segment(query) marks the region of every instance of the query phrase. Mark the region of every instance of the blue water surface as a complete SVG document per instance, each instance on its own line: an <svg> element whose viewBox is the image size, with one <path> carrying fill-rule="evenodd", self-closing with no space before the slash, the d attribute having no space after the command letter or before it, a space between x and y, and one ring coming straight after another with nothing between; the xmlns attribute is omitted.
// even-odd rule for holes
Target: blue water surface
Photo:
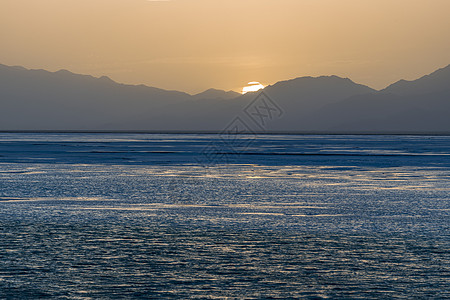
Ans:
<svg viewBox="0 0 450 300"><path fill-rule="evenodd" d="M427 298L442 299L450 297L450 217L450 136L328 135L254 135L107 133L0 133L0 299L121 299L196 298L265 299L269 298L340 299L402 299Z"/></svg>

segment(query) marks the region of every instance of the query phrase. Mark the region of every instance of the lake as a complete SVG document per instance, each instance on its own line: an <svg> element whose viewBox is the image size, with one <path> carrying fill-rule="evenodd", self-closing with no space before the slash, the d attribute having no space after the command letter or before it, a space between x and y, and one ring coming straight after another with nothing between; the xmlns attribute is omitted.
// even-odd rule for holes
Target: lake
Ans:
<svg viewBox="0 0 450 300"><path fill-rule="evenodd" d="M61 299L138 298L230 298L377 299L450 298L450 136L376 135L263 135L111 133L0 133L0 298L13 299L53 298Z"/></svg>

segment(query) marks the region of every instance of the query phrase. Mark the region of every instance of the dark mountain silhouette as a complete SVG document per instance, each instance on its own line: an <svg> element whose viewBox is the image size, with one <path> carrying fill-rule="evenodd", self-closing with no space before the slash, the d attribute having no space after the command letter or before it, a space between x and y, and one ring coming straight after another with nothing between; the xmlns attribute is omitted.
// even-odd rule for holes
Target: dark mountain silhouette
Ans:
<svg viewBox="0 0 450 300"><path fill-rule="evenodd" d="M428 75L422 77L416 80L412 81L401 80L389 86L380 92L384 93L390 93L398 95L415 95L431 93L444 91L450 89L450 65L440 69Z"/></svg>
<svg viewBox="0 0 450 300"><path fill-rule="evenodd" d="M315 130L316 124L309 121L314 112L324 106L337 103L352 96L375 93L375 90L363 85L355 83L347 78L341 78L337 76L323 76L319 77L302 77L291 80L279 82L271 86L266 87L265 90L284 111L282 118L272 122L268 122L267 129L277 131L308 131Z"/></svg>
<svg viewBox="0 0 450 300"><path fill-rule="evenodd" d="M238 115L252 130L286 132L331 132L335 133L356 132L382 132L386 133L405 132L450 132L450 66L413 81L400 81L380 91L355 83L349 79L335 76L303 77L279 82L264 89L264 93L283 111L281 116L267 121L261 129L244 112L246 107L255 105L254 100L258 93L248 93L244 95L235 92L210 89L192 96L183 92L169 91L142 85L126 85L117 83L106 77L95 78L91 76L74 74L65 70L53 72L0 65L0 130L97 130L188 131L221 131Z"/></svg>
<svg viewBox="0 0 450 300"><path fill-rule="evenodd" d="M240 96L241 94L238 93L233 91L225 91L211 88L205 91L195 95L192 96L196 99L202 100L205 99L212 99L221 100L232 99Z"/></svg>
<svg viewBox="0 0 450 300"><path fill-rule="evenodd" d="M313 123L313 128L320 131L343 132L369 132L424 133L450 133L450 65L431 74L413 81L400 81L375 94L355 96L343 100L336 104L324 106L313 114L314 118L322 121Z"/></svg>
<svg viewBox="0 0 450 300"><path fill-rule="evenodd" d="M65 70L50 72L42 70L29 70L19 67L8 67L0 64L0 130L53 130L57 129L66 130L101 130L114 129L116 123L125 123L138 115L147 113L151 115L154 111L161 110L165 106L190 100L191 96L185 93L174 91L168 91L142 85L135 86L119 84L106 77L97 78L90 76L74 74Z"/></svg>

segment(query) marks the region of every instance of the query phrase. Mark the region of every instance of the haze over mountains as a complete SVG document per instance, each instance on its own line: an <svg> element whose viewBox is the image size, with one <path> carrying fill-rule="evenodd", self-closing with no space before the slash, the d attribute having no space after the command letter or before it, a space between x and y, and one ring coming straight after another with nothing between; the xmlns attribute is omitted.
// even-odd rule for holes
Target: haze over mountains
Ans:
<svg viewBox="0 0 450 300"><path fill-rule="evenodd" d="M450 133L450 65L431 74L413 81L399 81L380 91L337 76L303 77L279 82L265 88L264 92L281 111L276 117L268 118L261 128L245 111L259 93L241 94L212 89L196 95L175 91L169 91L142 85L138 86L119 84L106 77L96 78L91 76L74 74L65 70L52 72L0 65L0 130L66 130L95 131L111 130L144 131L221 131L238 116L250 130L269 132L388 133Z"/></svg>

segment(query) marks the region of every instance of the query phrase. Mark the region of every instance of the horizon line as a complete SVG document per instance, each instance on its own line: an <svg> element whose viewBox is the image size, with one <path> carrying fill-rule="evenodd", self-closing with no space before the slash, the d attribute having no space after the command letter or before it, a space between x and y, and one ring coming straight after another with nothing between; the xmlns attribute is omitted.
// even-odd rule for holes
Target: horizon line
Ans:
<svg viewBox="0 0 450 300"><path fill-rule="evenodd" d="M200 131L191 130L193 131L171 130L0 130L0 134L7 133L42 133L75 134L79 133L90 134L104 134L108 133L113 134L178 134L219 135L223 134L232 135L254 135L252 136L261 135L340 135L344 136L347 135L384 135L382 136L390 135L397 136L401 135L408 136L450 136L450 131L423 132L417 131L395 131L391 132L385 131L364 131L360 132L354 131L344 131L340 132L324 131L267 131L234 133L230 133L222 131Z"/></svg>

